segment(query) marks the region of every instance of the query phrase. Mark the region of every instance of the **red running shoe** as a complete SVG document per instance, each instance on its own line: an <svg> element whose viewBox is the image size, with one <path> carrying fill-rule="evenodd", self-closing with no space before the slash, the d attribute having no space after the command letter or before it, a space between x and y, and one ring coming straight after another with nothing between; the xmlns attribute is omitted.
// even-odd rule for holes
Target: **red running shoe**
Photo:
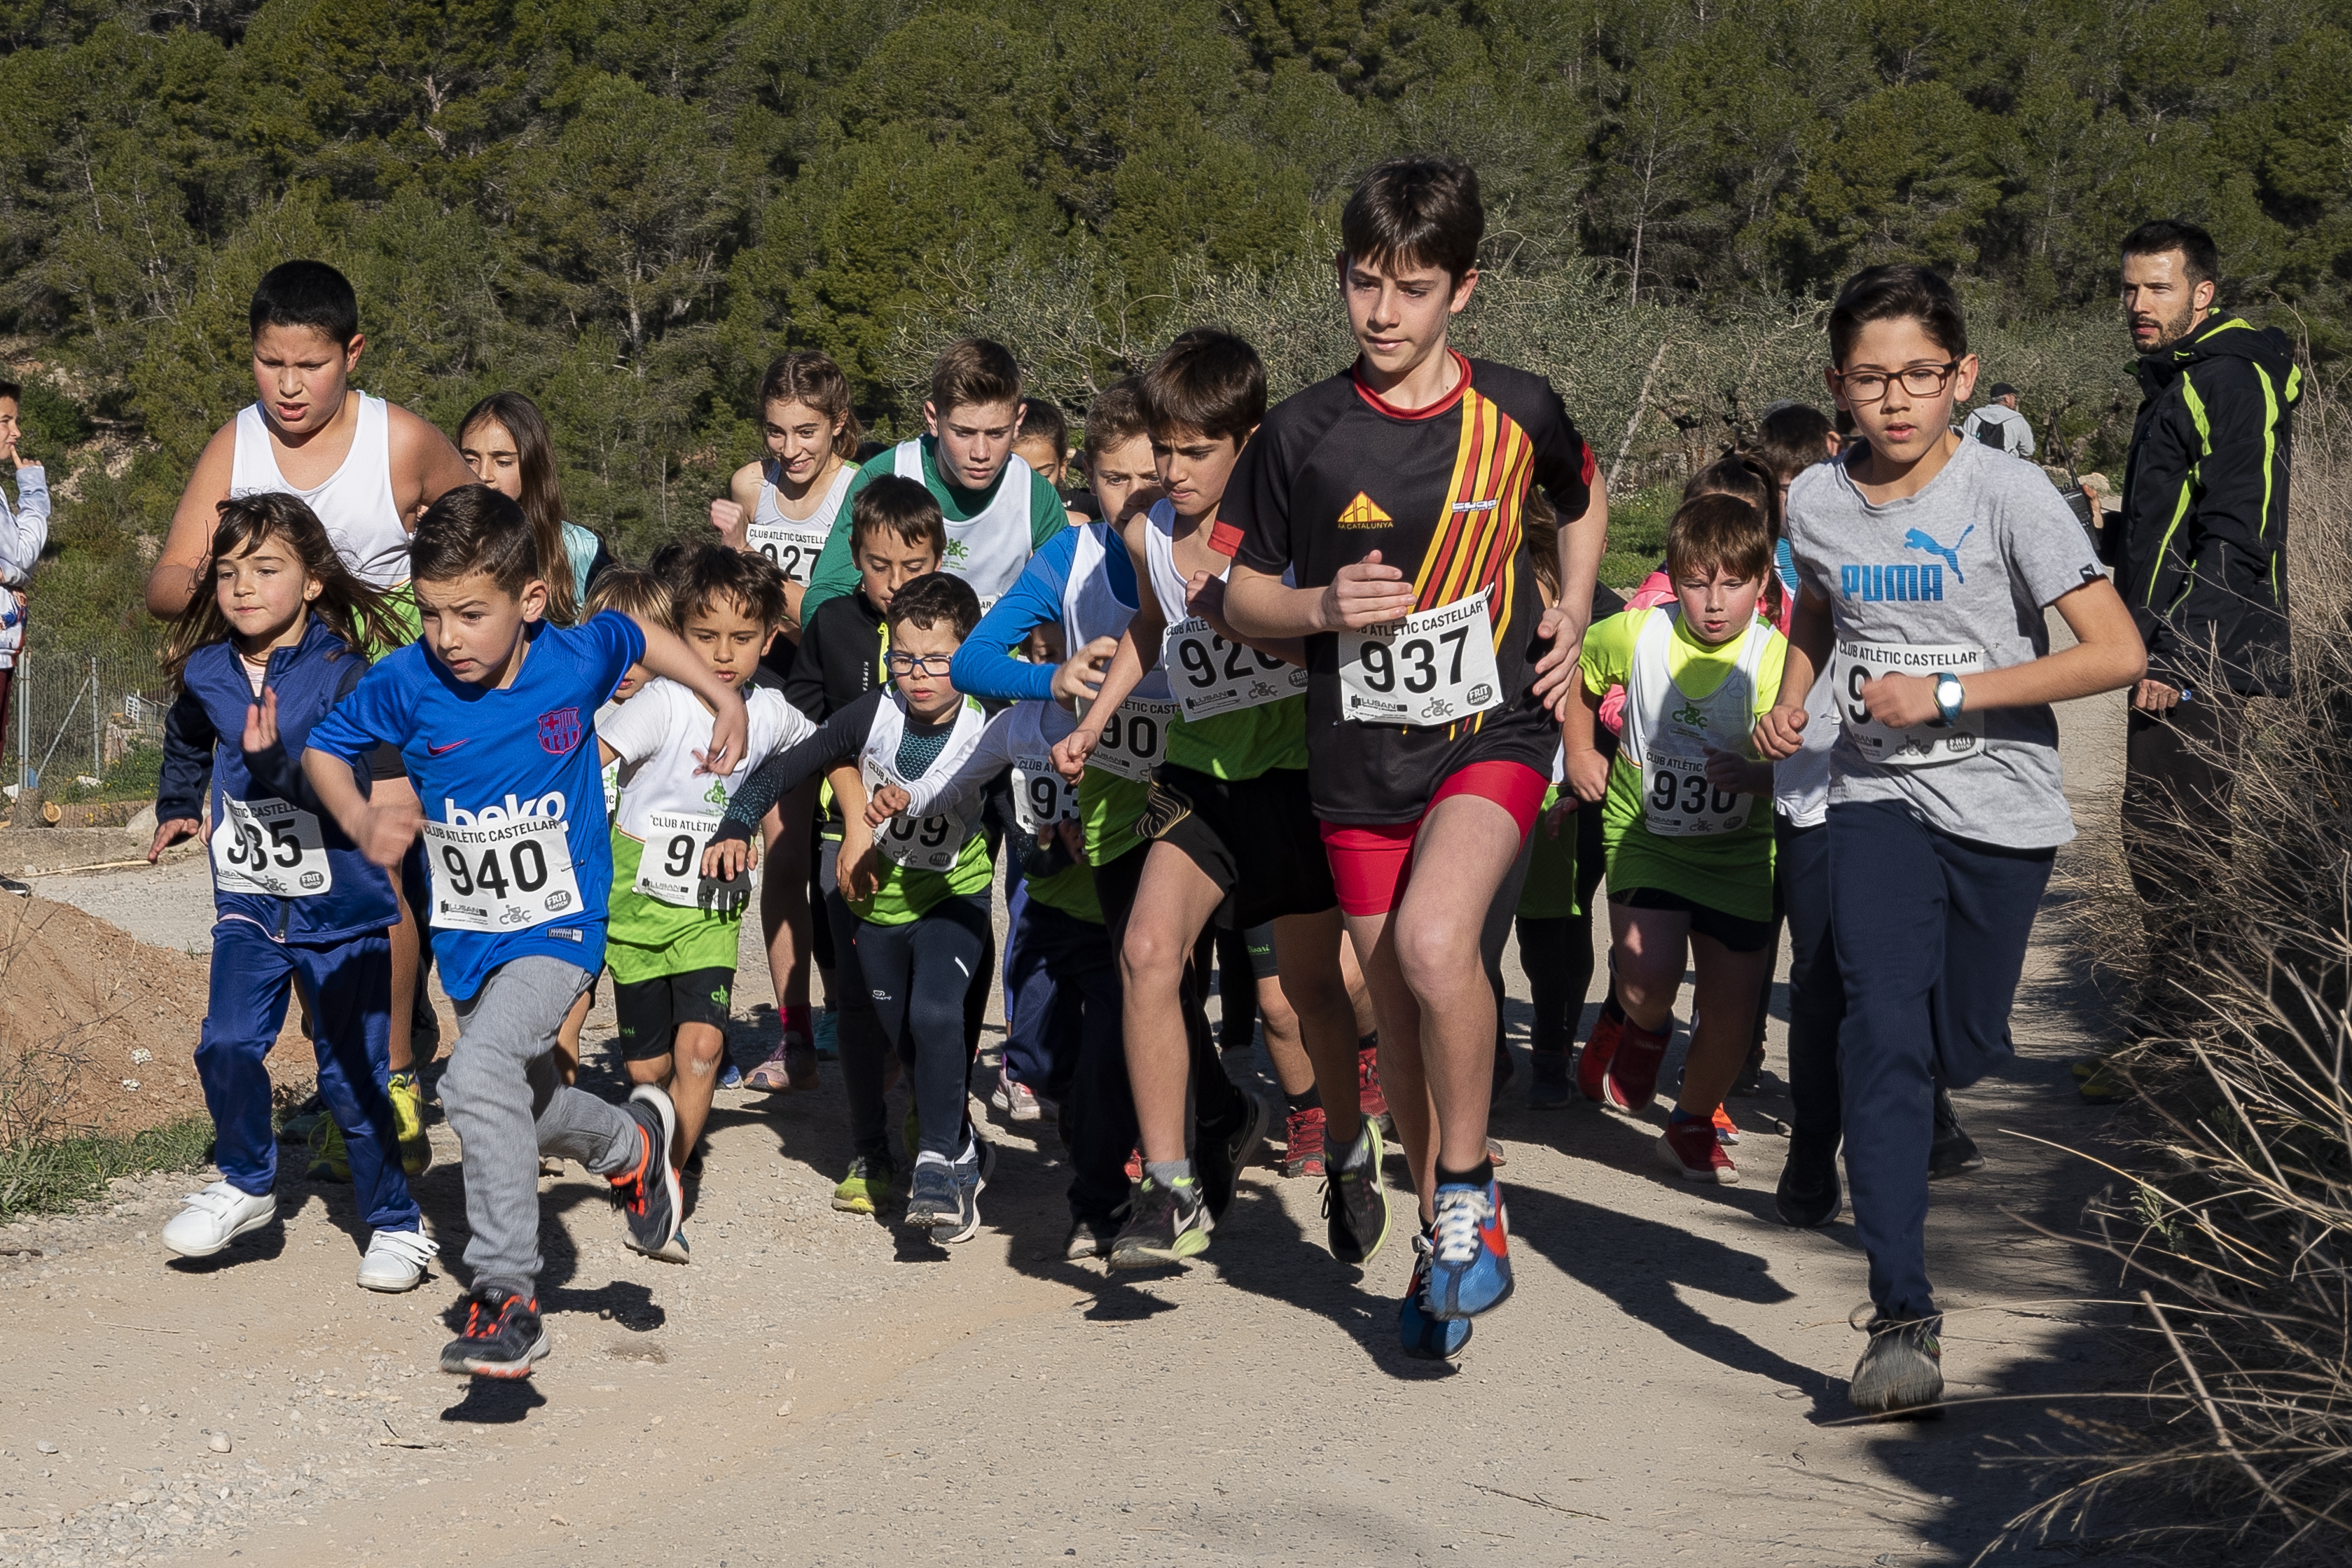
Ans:
<svg viewBox="0 0 2352 1568"><path fill-rule="evenodd" d="M1283 1172L1286 1177L1319 1176L1325 1174L1327 1119L1325 1110L1319 1105L1290 1112L1286 1117Z"/></svg>
<svg viewBox="0 0 2352 1568"><path fill-rule="evenodd" d="M1585 1100L1597 1103L1604 1099L1604 1077L1617 1051L1624 1021L1612 998L1604 1007L1577 1061L1576 1086Z"/></svg>
<svg viewBox="0 0 2352 1568"><path fill-rule="evenodd" d="M1380 1081L1377 1036L1360 1042L1359 1068L1360 1113L1366 1120L1380 1119L1384 1121L1389 1115L1389 1107Z"/></svg>
<svg viewBox="0 0 2352 1568"><path fill-rule="evenodd" d="M1143 1158L1139 1147L1131 1151L1125 1166L1125 1174L1130 1185L1140 1182L1143 1176Z"/></svg>
<svg viewBox="0 0 2352 1568"><path fill-rule="evenodd" d="M1718 1142L1711 1121L1695 1119L1671 1122L1655 1145L1660 1161L1678 1170L1687 1181L1735 1186L1739 1182L1736 1167Z"/></svg>
<svg viewBox="0 0 2352 1568"><path fill-rule="evenodd" d="M1725 1145L1737 1145L1740 1141L1739 1131L1725 1106L1719 1103L1712 1117L1712 1124L1718 1143Z"/></svg>
<svg viewBox="0 0 2352 1568"><path fill-rule="evenodd" d="M1615 1053L1604 1071L1604 1097L1607 1103L1622 1112L1635 1114L1647 1108L1654 1098L1657 1078L1672 1037L1671 1027L1651 1034L1627 1021L1623 1025Z"/></svg>

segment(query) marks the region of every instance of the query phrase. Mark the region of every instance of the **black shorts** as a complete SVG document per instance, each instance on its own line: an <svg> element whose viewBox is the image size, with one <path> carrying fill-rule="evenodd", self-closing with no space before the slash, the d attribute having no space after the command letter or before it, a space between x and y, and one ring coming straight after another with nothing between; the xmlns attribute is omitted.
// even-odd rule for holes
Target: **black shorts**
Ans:
<svg viewBox="0 0 2352 1568"><path fill-rule="evenodd" d="M646 1061L671 1054L676 1028L682 1024L706 1024L723 1031L728 1027L734 969L711 967L629 983L614 983L614 1009L618 1029L617 1042L625 1061Z"/></svg>
<svg viewBox="0 0 2352 1568"><path fill-rule="evenodd" d="M1731 953L1748 954L1763 951L1772 941L1772 922L1739 918L1675 893L1652 887L1640 887L1623 891L1611 891L1609 903L1629 908L1678 912L1690 915L1692 934L1712 938Z"/></svg>
<svg viewBox="0 0 2352 1568"><path fill-rule="evenodd" d="M1242 930L1292 915L1317 914L1333 908L1338 901L1304 770L1278 768L1247 780L1227 780L1165 763L1154 774L1151 795L1138 831L1182 851L1225 894L1213 917L1216 925Z"/></svg>

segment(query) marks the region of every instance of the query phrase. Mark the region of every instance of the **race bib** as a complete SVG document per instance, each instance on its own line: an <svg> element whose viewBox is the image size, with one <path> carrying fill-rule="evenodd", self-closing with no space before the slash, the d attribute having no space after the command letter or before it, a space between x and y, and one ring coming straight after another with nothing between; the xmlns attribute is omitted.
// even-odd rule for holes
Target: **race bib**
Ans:
<svg viewBox="0 0 2352 1568"><path fill-rule="evenodd" d="M241 800L223 797L223 819L215 828L209 843L217 889L221 892L290 898L319 895L331 889L331 870L323 845L320 820L312 813L274 798Z"/></svg>
<svg viewBox="0 0 2352 1568"><path fill-rule="evenodd" d="M1870 718L1861 695L1866 682L1889 674L1931 676L1945 669L1963 674L1986 668L1982 649L1962 645L1875 644L1837 639L1832 672L1844 734L1864 758L1887 766L1927 766L1947 762L1979 752L1983 747L1984 717L1980 712L1964 711L1953 724L1938 719L1911 729L1895 730Z"/></svg>
<svg viewBox="0 0 2352 1568"><path fill-rule="evenodd" d="M875 843L884 857L908 869L944 873L954 868L971 832L971 825L958 813L938 811L919 820L901 815L893 817L875 831Z"/></svg>
<svg viewBox="0 0 2352 1568"><path fill-rule="evenodd" d="M637 875L632 886L635 892L677 907L696 908L699 904L701 861L705 846L721 820L711 814L650 812Z"/></svg>
<svg viewBox="0 0 2352 1568"><path fill-rule="evenodd" d="M492 934L526 929L581 913L582 901L569 850L564 819L533 817L464 828L427 821L424 825L435 901L432 925Z"/></svg>
<svg viewBox="0 0 2352 1568"><path fill-rule="evenodd" d="M810 583L816 560L830 535L830 527L790 522L762 524L755 521L746 528L747 543L771 561L786 580L805 587Z"/></svg>
<svg viewBox="0 0 2352 1568"><path fill-rule="evenodd" d="M1718 789L1707 780L1704 760L1652 752L1643 762L1644 825L1652 834L1669 837L1717 835L1736 831L1747 825L1754 796Z"/></svg>
<svg viewBox="0 0 2352 1568"><path fill-rule="evenodd" d="M1146 781L1164 758L1167 727L1179 712L1175 701L1128 698L1103 723L1099 743L1088 759L1088 765L1133 781Z"/></svg>
<svg viewBox="0 0 2352 1568"><path fill-rule="evenodd" d="M1171 692L1188 720L1251 708L1307 691L1307 671L1244 644L1233 643L1213 631L1205 621L1195 616L1171 626L1165 636L1162 662Z"/></svg>
<svg viewBox="0 0 2352 1568"><path fill-rule="evenodd" d="M1338 634L1343 718L1368 723L1431 727L1451 724L1502 703L1486 594L1480 593L1391 623Z"/></svg>
<svg viewBox="0 0 2352 1568"><path fill-rule="evenodd" d="M1023 832L1034 838L1062 821L1075 819L1078 813L1076 782L1065 779L1053 766L1048 756L1016 757L1011 773L1015 821Z"/></svg>

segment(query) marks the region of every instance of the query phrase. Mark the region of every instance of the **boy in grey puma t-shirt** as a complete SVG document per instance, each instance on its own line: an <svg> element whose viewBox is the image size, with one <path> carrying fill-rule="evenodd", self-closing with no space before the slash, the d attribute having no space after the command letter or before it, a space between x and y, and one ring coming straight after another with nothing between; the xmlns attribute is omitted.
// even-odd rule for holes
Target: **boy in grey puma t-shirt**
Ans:
<svg viewBox="0 0 2352 1568"><path fill-rule="evenodd" d="M1864 499L1847 471L1861 447L1799 475L1788 495L1788 533L1802 583L1831 604L1835 638L1832 666L1843 727L1832 754L1831 803L1894 799L1907 802L1931 826L1952 836L2010 848L2053 848L2075 835L2062 788L2055 716L2047 705L1962 714L1959 722L1895 733L1870 722L1857 694L1861 680L1893 670L1917 674L2007 667L2049 653L2045 607L2101 575L2087 538L2046 476L2036 466L1978 443L1964 443L1920 492L1880 506Z"/></svg>

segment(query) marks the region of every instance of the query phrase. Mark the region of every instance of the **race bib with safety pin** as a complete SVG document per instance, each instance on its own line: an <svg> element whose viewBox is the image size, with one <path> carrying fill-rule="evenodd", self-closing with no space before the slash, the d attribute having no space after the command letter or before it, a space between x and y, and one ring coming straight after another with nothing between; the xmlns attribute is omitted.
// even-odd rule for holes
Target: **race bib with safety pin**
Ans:
<svg viewBox="0 0 2352 1568"><path fill-rule="evenodd" d="M223 797L223 821L215 826L209 843L217 889L221 892L291 898L320 895L331 889L331 867L324 849L320 821L315 814L272 797L245 801Z"/></svg>
<svg viewBox="0 0 2352 1568"><path fill-rule="evenodd" d="M701 857L709 837L717 831L720 819L714 814L648 812L646 833L633 891L667 904L692 909L700 906Z"/></svg>
<svg viewBox="0 0 2352 1568"><path fill-rule="evenodd" d="M830 535L830 526L787 522L764 524L754 521L746 528L747 543L777 568L785 580L805 587L811 582L814 565Z"/></svg>
<svg viewBox="0 0 2352 1568"><path fill-rule="evenodd" d="M1983 649L1961 645L1874 644L1839 638L1836 643L1832 672L1845 737L1867 760L1888 766L1928 766L1948 762L1982 750L1985 718L1981 712L1965 711L1951 724L1938 718L1924 726L1898 731L1871 718L1863 699L1863 687L1869 681L1893 673L1931 677L1947 669L1961 675L1986 668Z"/></svg>
<svg viewBox="0 0 2352 1568"><path fill-rule="evenodd" d="M1078 813L1076 786L1054 768L1050 757L1040 755L1015 757L1011 771L1015 821L1023 832L1034 838L1062 821L1075 819Z"/></svg>
<svg viewBox="0 0 2352 1568"><path fill-rule="evenodd" d="M1213 630L1205 620L1194 616L1169 627L1164 640L1162 663L1171 692L1186 718L1195 720L1261 706L1307 691L1307 671L1244 644L1232 643Z"/></svg>
<svg viewBox="0 0 2352 1568"><path fill-rule="evenodd" d="M1164 758L1167 728L1179 711L1175 701L1129 697L1103 723L1098 745L1089 757L1087 765L1131 780L1145 781Z"/></svg>
<svg viewBox="0 0 2352 1568"><path fill-rule="evenodd" d="M579 915L582 904L562 818L530 817L463 828L428 821L424 824L434 896L433 925L488 933L513 932Z"/></svg>
<svg viewBox="0 0 2352 1568"><path fill-rule="evenodd" d="M1337 634L1343 718L1367 723L1429 727L1451 724L1503 703L1486 594L1482 592L1390 623Z"/></svg>
<svg viewBox="0 0 2352 1568"><path fill-rule="evenodd" d="M1644 758L1642 767L1645 828L1654 835L1672 837L1717 835L1737 831L1747 825L1755 796L1720 789L1707 780L1704 760L1653 752Z"/></svg>

